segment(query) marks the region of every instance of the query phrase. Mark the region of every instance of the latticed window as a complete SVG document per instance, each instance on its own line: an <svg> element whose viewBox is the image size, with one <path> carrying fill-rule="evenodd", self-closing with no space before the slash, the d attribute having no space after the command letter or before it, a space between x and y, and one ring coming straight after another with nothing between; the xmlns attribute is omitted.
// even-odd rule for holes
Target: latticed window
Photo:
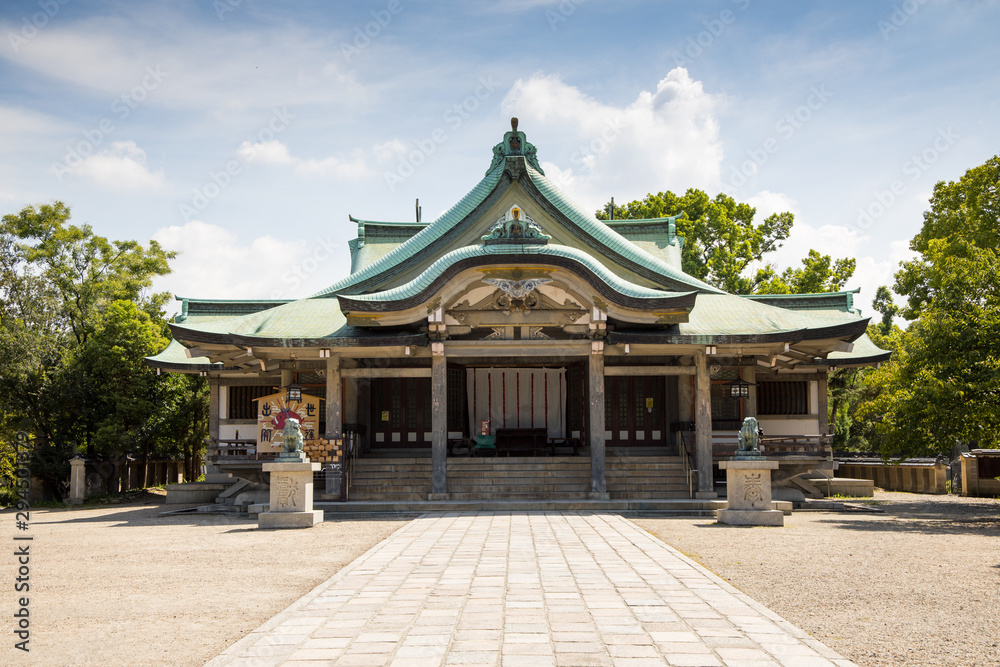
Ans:
<svg viewBox="0 0 1000 667"><path fill-rule="evenodd" d="M239 420L257 420L257 404L253 400L277 392L276 386L229 386L228 393L227 418Z"/></svg>
<svg viewBox="0 0 1000 667"><path fill-rule="evenodd" d="M401 428L402 414L401 406L402 402L402 393L401 389L402 382L398 379L391 380L391 397L390 422L391 428L397 430Z"/></svg>
<svg viewBox="0 0 1000 667"><path fill-rule="evenodd" d="M730 420L740 420L740 410L739 399L730 396L729 386L725 384L736 380L739 376L738 371L731 369L723 369L713 376L714 381L711 386L711 408L713 421Z"/></svg>
<svg viewBox="0 0 1000 667"><path fill-rule="evenodd" d="M757 389L758 395L758 415L802 415L809 414L809 381L765 381L758 383Z"/></svg>
<svg viewBox="0 0 1000 667"><path fill-rule="evenodd" d="M634 394L635 430L642 430L645 426L645 419L647 412L645 402L646 398L643 383L636 381L634 384Z"/></svg>

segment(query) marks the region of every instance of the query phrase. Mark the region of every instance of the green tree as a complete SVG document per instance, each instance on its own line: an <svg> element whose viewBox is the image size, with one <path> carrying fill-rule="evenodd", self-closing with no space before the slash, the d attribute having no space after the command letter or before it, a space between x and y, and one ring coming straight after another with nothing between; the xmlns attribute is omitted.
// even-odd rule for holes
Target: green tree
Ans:
<svg viewBox="0 0 1000 667"><path fill-rule="evenodd" d="M681 197L669 191L648 194L645 198L614 208L614 219L658 218L683 214L676 222L677 234L685 240L682 252L682 267L685 272L733 294L838 291L854 272L854 261L847 259L835 260L811 251L802 269L788 269L779 276L772 265L765 261L766 256L779 248L788 237L794 222L794 215L789 212L775 213L758 223L753 222L757 209L721 193L712 198L699 189L690 189ZM608 220L610 203L596 213L597 219Z"/></svg>
<svg viewBox="0 0 1000 667"><path fill-rule="evenodd" d="M31 471L48 483L50 489L59 494L69 475L68 460L77 448L92 454L109 449L109 418L125 433L136 434L156 416L156 396L143 393L154 374L142 364L142 355L158 352L166 327L161 310L169 295L150 293L152 278L169 272L168 261L174 256L152 241L146 249L134 241L110 241L94 234L89 225L69 225L70 210L59 203L26 207L17 214L3 216L0 227L0 412L10 416L11 427L27 431L36 439ZM112 450L132 454L135 444L120 444Z"/></svg>
<svg viewBox="0 0 1000 667"><path fill-rule="evenodd" d="M873 436L884 455L947 453L959 441L984 447L1000 447L1000 280L1000 254L997 247L1000 236L1000 159L993 157L983 165L970 170L957 182L937 183L920 233L910 242L919 257L900 266L894 290L908 299L902 316L914 320L904 332L887 332L898 337L893 360L867 378L879 394L860 408L859 415L873 423ZM883 318L893 310L887 305Z"/></svg>
<svg viewBox="0 0 1000 667"><path fill-rule="evenodd" d="M757 293L778 294L802 294L840 291L853 274L856 266L856 260L852 258L844 258L834 261L830 255L822 255L811 248L807 257L802 260L803 268L788 268L779 275L775 275L769 280L760 284L757 289Z"/></svg>

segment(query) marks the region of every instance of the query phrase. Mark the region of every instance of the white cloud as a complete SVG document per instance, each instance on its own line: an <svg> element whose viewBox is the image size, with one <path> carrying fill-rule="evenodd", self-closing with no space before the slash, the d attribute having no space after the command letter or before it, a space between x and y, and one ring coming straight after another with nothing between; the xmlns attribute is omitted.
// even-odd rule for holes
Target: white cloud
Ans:
<svg viewBox="0 0 1000 667"><path fill-rule="evenodd" d="M281 239L268 235L252 239L241 239L227 229L195 220L182 225L159 228L152 237L165 248L180 253L171 263L173 273L158 279L154 287L184 297L229 299L268 298L290 299L305 297L332 283L336 273L342 270L343 248L331 240Z"/></svg>
<svg viewBox="0 0 1000 667"><path fill-rule="evenodd" d="M723 152L715 113L719 101L705 92L701 83L693 80L685 69L677 67L657 84L655 91L641 91L635 101L625 106L614 106L597 101L577 88L564 83L557 75L537 75L516 81L502 103L505 112L518 116L529 141L543 145L541 156L549 163L560 166L556 172L569 193L594 210L617 193L620 201L667 189L684 190L690 187L717 189Z"/></svg>
<svg viewBox="0 0 1000 667"><path fill-rule="evenodd" d="M776 193L764 190L747 199L747 203L756 208L755 222L760 222L775 213L790 212L798 216L798 207L797 202L786 195L782 193Z"/></svg>
<svg viewBox="0 0 1000 667"><path fill-rule="evenodd" d="M292 107L305 104L338 105L367 102L369 97L367 89L355 80L353 74L343 72L329 46L330 35L287 24L273 30L240 29L222 21L193 22L170 7L131 8L124 4L112 13L74 21L62 16L15 50L0 48L0 56L42 76L115 99L139 91L141 103L159 106L206 109L231 123L236 112L285 105ZM20 28L16 24L0 23L1 35Z"/></svg>
<svg viewBox="0 0 1000 667"><path fill-rule="evenodd" d="M407 150L406 145L397 139L393 139L376 145L372 148L376 158L380 162L389 162L396 158L401 157L406 154Z"/></svg>
<svg viewBox="0 0 1000 667"><path fill-rule="evenodd" d="M242 159L248 162L255 162L275 164L288 164L294 161L290 154L287 146L278 140L265 141L267 142L252 143L249 141L245 141L237 148L237 155Z"/></svg>
<svg viewBox="0 0 1000 667"><path fill-rule="evenodd" d="M237 148L237 155L245 161L266 164L294 165L296 172L306 175L329 176L340 178L360 178L368 176L373 173L366 163L363 152L359 150L352 151L349 157L332 156L321 159L305 159L292 156L286 144L276 140L253 143L245 141Z"/></svg>
<svg viewBox="0 0 1000 667"><path fill-rule="evenodd" d="M109 148L83 159L71 172L90 179L103 186L118 190L157 190L164 186L164 175L162 171L150 172L146 165L146 153L133 141L112 142Z"/></svg>

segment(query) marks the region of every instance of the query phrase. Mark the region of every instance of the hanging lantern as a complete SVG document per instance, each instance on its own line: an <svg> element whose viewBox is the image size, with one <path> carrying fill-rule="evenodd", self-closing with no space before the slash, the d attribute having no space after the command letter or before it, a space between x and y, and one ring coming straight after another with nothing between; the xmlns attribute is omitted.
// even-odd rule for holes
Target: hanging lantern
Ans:
<svg viewBox="0 0 1000 667"><path fill-rule="evenodd" d="M302 387L299 385L294 383L286 387L286 401L289 405L293 402L300 402L302 398Z"/></svg>

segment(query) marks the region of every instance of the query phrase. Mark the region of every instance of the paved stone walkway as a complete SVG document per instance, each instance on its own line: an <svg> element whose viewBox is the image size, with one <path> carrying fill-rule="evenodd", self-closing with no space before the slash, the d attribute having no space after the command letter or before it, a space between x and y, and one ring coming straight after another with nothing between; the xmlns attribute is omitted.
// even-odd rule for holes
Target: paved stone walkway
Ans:
<svg viewBox="0 0 1000 667"><path fill-rule="evenodd" d="M826 667L854 665L819 642L622 517L613 514L556 512L520 513L484 512L425 515L415 520L209 663L210 667L262 665L346 665L416 667L444 665L522 667L538 665L640 667L651 665L758 667Z"/></svg>

